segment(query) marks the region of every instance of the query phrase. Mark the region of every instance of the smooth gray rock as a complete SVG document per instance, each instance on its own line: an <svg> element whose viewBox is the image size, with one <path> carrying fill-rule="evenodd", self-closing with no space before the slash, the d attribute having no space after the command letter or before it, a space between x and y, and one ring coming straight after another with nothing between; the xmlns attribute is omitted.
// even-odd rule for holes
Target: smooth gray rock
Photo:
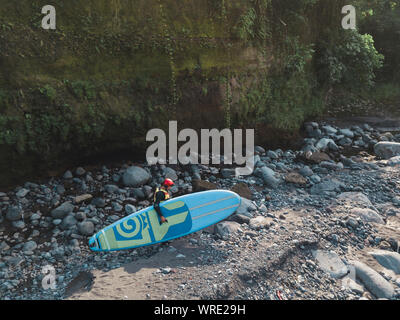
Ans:
<svg viewBox="0 0 400 320"><path fill-rule="evenodd" d="M93 196L89 194L85 194L75 197L74 202L75 204L79 204L85 201L89 200L93 198Z"/></svg>
<svg viewBox="0 0 400 320"><path fill-rule="evenodd" d="M250 219L249 224L250 228L256 230L262 229L269 228L270 224L271 224L272 220L271 218L267 218L262 216L260 216Z"/></svg>
<svg viewBox="0 0 400 320"><path fill-rule="evenodd" d="M395 166L400 165L400 156L394 156L396 157L392 157L388 160L387 165L391 166Z"/></svg>
<svg viewBox="0 0 400 320"><path fill-rule="evenodd" d="M221 170L221 175L222 175L224 179L235 177L235 169L234 169L225 168Z"/></svg>
<svg viewBox="0 0 400 320"><path fill-rule="evenodd" d="M150 198L153 194L154 196L154 194L153 190L151 186L145 185L144 187L143 185L142 191L144 192L145 196L145 197ZM172 188L171 188L171 192L175 193L172 190Z"/></svg>
<svg viewBox="0 0 400 320"><path fill-rule="evenodd" d="M353 228L357 228L358 226L359 225L357 220L351 217L349 217L346 222L347 225L352 227Z"/></svg>
<svg viewBox="0 0 400 320"><path fill-rule="evenodd" d="M349 137L345 137L341 139L340 139L338 143L341 146L350 146L352 143L352 139L348 138Z"/></svg>
<svg viewBox="0 0 400 320"><path fill-rule="evenodd" d="M78 224L78 229L79 233L85 236L88 236L93 235L94 231L94 226L93 222L89 221L85 221Z"/></svg>
<svg viewBox="0 0 400 320"><path fill-rule="evenodd" d="M385 224L385 223L381 216L375 211L371 209L367 208L355 208L351 209L350 213L361 218L363 221L367 222L371 222L381 224Z"/></svg>
<svg viewBox="0 0 400 320"><path fill-rule="evenodd" d="M71 174L71 170L70 172L69 170L65 172L63 176L64 179L72 179L73 177L72 172Z"/></svg>
<svg viewBox="0 0 400 320"><path fill-rule="evenodd" d="M74 208L74 205L70 202L66 202L64 203L55 209L51 211L51 216L56 219L61 219L63 218L72 212Z"/></svg>
<svg viewBox="0 0 400 320"><path fill-rule="evenodd" d="M34 241L28 241L30 242L26 242L23 247L23 251L25 252L26 251L34 251L37 247L37 243Z"/></svg>
<svg viewBox="0 0 400 320"><path fill-rule="evenodd" d="M165 170L165 178L168 178L173 180L174 181L178 180L178 176L175 170L169 167L166 167Z"/></svg>
<svg viewBox="0 0 400 320"><path fill-rule="evenodd" d="M309 166L306 166L302 168L299 171L299 173L304 177L309 177L313 175L314 174L312 170L311 170Z"/></svg>
<svg viewBox="0 0 400 320"><path fill-rule="evenodd" d="M142 186L151 180L151 175L144 169L140 167L134 166L132 166L127 169L123 175L122 179L125 186L136 187Z"/></svg>
<svg viewBox="0 0 400 320"><path fill-rule="evenodd" d="M131 196L132 196L138 199L145 199L146 197L146 196L143 190L141 189L143 188L133 188L131 192Z"/></svg>
<svg viewBox="0 0 400 320"><path fill-rule="evenodd" d="M60 195L64 194L65 192L65 187L62 185L57 185L56 190L56 192Z"/></svg>
<svg viewBox="0 0 400 320"><path fill-rule="evenodd" d="M394 289L392 285L386 280L376 271L365 264L359 261L351 261L349 264L355 268L356 278L360 280L364 285L372 294L378 298L384 298L391 299L394 294Z"/></svg>
<svg viewBox="0 0 400 320"><path fill-rule="evenodd" d="M112 205L114 211L116 212L120 212L124 209L123 208L119 203L115 202L113 202Z"/></svg>
<svg viewBox="0 0 400 320"><path fill-rule="evenodd" d="M340 194L337 198L337 200L347 203L354 206L358 205L362 205L366 207L368 207L372 206L372 204L369 199L366 195L360 192L345 192Z"/></svg>
<svg viewBox="0 0 400 320"><path fill-rule="evenodd" d="M8 208L6 214L6 219L10 221L16 221L22 218L22 216L23 212L21 208L16 206L12 206Z"/></svg>
<svg viewBox="0 0 400 320"><path fill-rule="evenodd" d="M324 125L326 126L322 126L322 129L326 131L325 132L329 135L333 135L337 133L337 129L336 129L329 125Z"/></svg>
<svg viewBox="0 0 400 320"><path fill-rule="evenodd" d="M240 224L246 224L244 223L248 224L249 223L251 218L248 216L243 215L239 214L236 214L232 215L229 219L233 221L238 222Z"/></svg>
<svg viewBox="0 0 400 320"><path fill-rule="evenodd" d="M349 129L340 129L339 132L340 135L343 135L347 137L352 139L353 137L354 139L354 133Z"/></svg>
<svg viewBox="0 0 400 320"><path fill-rule="evenodd" d="M315 184L317 184L321 182L321 179L318 175L314 174L310 177L310 180Z"/></svg>
<svg viewBox="0 0 400 320"><path fill-rule="evenodd" d="M220 236L223 240L227 240L233 236L238 230L240 226L240 224L236 222L232 221L225 221L218 223L215 227L215 233Z"/></svg>
<svg viewBox="0 0 400 320"><path fill-rule="evenodd" d="M384 159L389 159L393 157L398 156L400 155L400 143L394 142L378 142L374 147L374 151L376 155Z"/></svg>
<svg viewBox="0 0 400 320"><path fill-rule="evenodd" d="M388 269L393 270L396 274L400 274L400 254L396 252L393 252L381 250L377 250L369 253L383 266Z"/></svg>
<svg viewBox="0 0 400 320"><path fill-rule="evenodd" d="M346 265L345 265L337 254L337 253L333 251L313 250L312 252L313 256L316 260L320 268L330 275L333 279L339 279L343 277L348 274L349 270Z"/></svg>
<svg viewBox="0 0 400 320"><path fill-rule="evenodd" d="M24 221L20 220L18 221L12 221L12 226L17 229L21 229L25 228L25 224Z"/></svg>
<svg viewBox="0 0 400 320"><path fill-rule="evenodd" d="M62 219L55 219L51 222L56 226L57 226L61 224L62 223Z"/></svg>
<svg viewBox="0 0 400 320"><path fill-rule="evenodd" d="M348 288L354 292L355 293L360 295L364 293L364 287L356 282L355 280L350 277L346 277L342 279L342 285Z"/></svg>
<svg viewBox="0 0 400 320"><path fill-rule="evenodd" d="M106 202L105 199L101 198L97 197L99 198L94 198L91 203L93 205L97 207L98 208L104 208L106 206Z"/></svg>
<svg viewBox="0 0 400 320"><path fill-rule="evenodd" d="M254 173L255 175L260 177L263 180L264 184L273 189L277 188L280 183L280 180L275 177L275 172L271 169L266 166L265 166L261 168L257 168Z"/></svg>
<svg viewBox="0 0 400 320"><path fill-rule="evenodd" d="M327 161L322 161L319 165L324 168L326 168L330 170L339 170L343 169L343 164L339 162L340 163L336 163Z"/></svg>
<svg viewBox="0 0 400 320"><path fill-rule="evenodd" d="M315 185L311 188L310 193L313 195L318 195L322 194L327 191L330 192L334 191L339 192L341 187L344 185L339 181L335 179L330 179L332 180L326 180L320 183Z"/></svg>
<svg viewBox="0 0 400 320"><path fill-rule="evenodd" d="M83 212L77 212L75 216L75 218L79 221L84 221L86 218L86 214Z"/></svg>
<svg viewBox="0 0 400 320"><path fill-rule="evenodd" d="M332 142L329 142L328 145L328 149L331 151L335 151L335 152L339 151L339 148L336 143Z"/></svg>
<svg viewBox="0 0 400 320"><path fill-rule="evenodd" d="M253 212L257 210L257 208L252 201L243 197L241 197L241 203L239 207L237 209L235 213L235 214L242 215L252 218L253 216Z"/></svg>
<svg viewBox="0 0 400 320"><path fill-rule="evenodd" d="M32 220L30 221L39 220L41 218L41 214L35 213L33 214L32 214L30 218Z"/></svg>
<svg viewBox="0 0 400 320"><path fill-rule="evenodd" d="M4 241L0 243L0 253L3 253L10 249L9 245Z"/></svg>
<svg viewBox="0 0 400 320"><path fill-rule="evenodd" d="M76 225L78 221L76 220L74 216L70 215L67 215L63 220L60 226L62 228L60 229L66 230L71 228Z"/></svg>
<svg viewBox="0 0 400 320"><path fill-rule="evenodd" d="M265 153L265 149L263 147L259 146L255 146L255 152L260 153L258 154L263 154Z"/></svg>
<svg viewBox="0 0 400 320"><path fill-rule="evenodd" d="M315 146L318 150L324 151L328 149L329 142L335 145L336 145L334 141L335 140L333 140L329 138L323 138L319 140Z"/></svg>
<svg viewBox="0 0 400 320"><path fill-rule="evenodd" d="M75 172L75 173L77 176L81 176L85 174L86 172L82 167L78 167Z"/></svg>
<svg viewBox="0 0 400 320"><path fill-rule="evenodd" d="M266 154L266 156L270 158L275 160L278 159L279 159L279 157L277 153L271 150L268 150Z"/></svg>
<svg viewBox="0 0 400 320"><path fill-rule="evenodd" d="M130 204L127 204L125 207L125 211L128 215L136 212L137 210L138 209L134 206Z"/></svg>
<svg viewBox="0 0 400 320"><path fill-rule="evenodd" d="M16 194L17 197L20 198L24 198L30 191L27 189L23 188L19 190Z"/></svg>
<svg viewBox="0 0 400 320"><path fill-rule="evenodd" d="M108 184L107 186L106 184L104 188L106 192L111 194L116 193L120 192L119 191L119 187L115 185Z"/></svg>

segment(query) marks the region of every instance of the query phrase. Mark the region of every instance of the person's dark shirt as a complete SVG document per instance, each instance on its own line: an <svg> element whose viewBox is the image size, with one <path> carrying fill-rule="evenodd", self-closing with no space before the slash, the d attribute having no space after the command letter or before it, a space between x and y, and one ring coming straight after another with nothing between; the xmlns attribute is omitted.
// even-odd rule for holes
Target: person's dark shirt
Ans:
<svg viewBox="0 0 400 320"><path fill-rule="evenodd" d="M161 202L165 200L165 193L161 190L157 192L155 196L154 208L160 217L163 216L161 212L160 205L159 207L160 203Z"/></svg>

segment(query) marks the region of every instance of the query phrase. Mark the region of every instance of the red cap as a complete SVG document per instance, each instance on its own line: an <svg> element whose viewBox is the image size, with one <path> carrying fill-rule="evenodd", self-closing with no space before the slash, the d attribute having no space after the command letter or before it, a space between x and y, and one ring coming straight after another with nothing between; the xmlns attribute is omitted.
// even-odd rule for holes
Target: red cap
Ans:
<svg viewBox="0 0 400 320"><path fill-rule="evenodd" d="M171 179L167 178L167 180L166 178L163 184L165 185L163 186L173 186L174 184L174 183Z"/></svg>

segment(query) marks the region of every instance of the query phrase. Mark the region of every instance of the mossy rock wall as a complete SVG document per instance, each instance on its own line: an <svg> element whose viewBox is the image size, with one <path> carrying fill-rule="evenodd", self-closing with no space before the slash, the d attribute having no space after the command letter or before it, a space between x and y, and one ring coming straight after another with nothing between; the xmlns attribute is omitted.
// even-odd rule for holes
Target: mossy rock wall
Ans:
<svg viewBox="0 0 400 320"><path fill-rule="evenodd" d="M307 18L301 24L303 28L283 26L282 20L290 19L289 1L213 0L70 0L34 1L28 0L10 1L0 0L0 185L9 185L24 177L62 165L76 163L82 158L107 153L141 150L146 146L145 135L150 128L168 128L168 120L178 120L179 128L222 128L234 125L260 127L250 117L258 113L244 112L240 118L234 114L241 112L241 102L246 99L250 90L263 90L257 86L259 79L280 71L285 53L276 49L291 32L298 34L301 43L307 44L316 41L321 31L316 25L321 17L315 13L322 11L322 17L334 24L339 21L341 0L333 1L322 10L321 1L300 1L302 5L294 7L293 11ZM50 4L56 7L57 13L57 30L43 30L41 26L41 7Z"/></svg>

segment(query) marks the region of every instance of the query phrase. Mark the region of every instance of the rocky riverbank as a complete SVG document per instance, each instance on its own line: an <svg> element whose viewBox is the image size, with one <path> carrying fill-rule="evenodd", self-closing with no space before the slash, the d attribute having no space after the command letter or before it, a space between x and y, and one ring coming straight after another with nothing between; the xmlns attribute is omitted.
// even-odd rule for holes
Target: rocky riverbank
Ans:
<svg viewBox="0 0 400 320"><path fill-rule="evenodd" d="M120 167L104 167L98 170L76 168L43 184L28 182L12 191L0 194L0 298L5 299L379 299L400 299L400 134L378 130L366 124L347 128L339 128L331 124L306 123L307 136L301 150L267 150L256 146L256 168L252 176L236 178L232 168L198 165L181 166L148 166L136 163L127 163ZM232 217L201 232L167 243L126 251L107 253L93 253L88 249L87 240L95 232L126 215L150 205L153 190L167 176L178 182L172 191L174 196L210 189L231 189L242 196L242 205ZM42 274L43 266L54 267L54 273ZM52 282L56 288L46 288Z"/></svg>

